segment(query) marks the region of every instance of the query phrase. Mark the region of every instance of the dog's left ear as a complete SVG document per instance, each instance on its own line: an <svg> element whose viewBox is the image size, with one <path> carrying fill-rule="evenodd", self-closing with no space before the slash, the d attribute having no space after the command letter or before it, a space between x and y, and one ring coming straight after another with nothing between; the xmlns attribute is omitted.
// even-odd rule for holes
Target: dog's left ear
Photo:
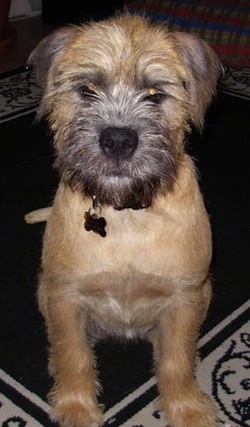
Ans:
<svg viewBox="0 0 250 427"><path fill-rule="evenodd" d="M190 78L189 82L185 82L190 95L190 100L192 107L193 116L191 119L193 123L197 128L201 129L203 125L204 117L206 110L210 103L216 91L217 82L220 74L222 73L222 66L216 53L206 42L191 34L183 32L175 32L173 35L177 45L180 49L184 60L190 72Z"/></svg>
<svg viewBox="0 0 250 427"><path fill-rule="evenodd" d="M49 70L55 58L63 52L70 40L74 35L76 30L73 27L67 26L58 29L53 32L49 35L42 39L35 49L31 53L28 59L28 65L34 68L37 82L42 89L45 90L47 83L48 76Z"/></svg>

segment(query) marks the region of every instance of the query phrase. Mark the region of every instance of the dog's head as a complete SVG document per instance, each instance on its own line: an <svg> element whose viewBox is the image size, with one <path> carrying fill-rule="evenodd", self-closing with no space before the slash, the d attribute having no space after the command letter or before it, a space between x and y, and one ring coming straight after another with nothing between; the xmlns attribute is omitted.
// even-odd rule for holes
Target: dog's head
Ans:
<svg viewBox="0 0 250 427"><path fill-rule="evenodd" d="M192 123L200 129L203 123L204 115L214 93L220 69L218 58L210 47L204 42L186 33L169 32L163 25L150 22L146 19L126 14L107 20L78 26L61 28L43 40L31 54L29 61L35 68L38 82L44 88L39 113L47 117L54 136L57 159L55 164L64 180L74 187L92 196L95 195L100 203L112 205L116 208L149 206L159 192L170 191L175 179L184 149L184 138Z"/></svg>

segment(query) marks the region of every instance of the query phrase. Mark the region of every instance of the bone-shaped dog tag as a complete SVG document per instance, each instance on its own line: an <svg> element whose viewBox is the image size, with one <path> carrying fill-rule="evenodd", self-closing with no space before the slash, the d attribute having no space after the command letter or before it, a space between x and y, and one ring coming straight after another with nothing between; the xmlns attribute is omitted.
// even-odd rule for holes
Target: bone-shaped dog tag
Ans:
<svg viewBox="0 0 250 427"><path fill-rule="evenodd" d="M85 213L85 229L88 231L93 231L98 234L102 237L105 237L106 235L106 229L105 231L106 222L105 218L101 217L94 213L93 212L92 214L90 209L89 211Z"/></svg>

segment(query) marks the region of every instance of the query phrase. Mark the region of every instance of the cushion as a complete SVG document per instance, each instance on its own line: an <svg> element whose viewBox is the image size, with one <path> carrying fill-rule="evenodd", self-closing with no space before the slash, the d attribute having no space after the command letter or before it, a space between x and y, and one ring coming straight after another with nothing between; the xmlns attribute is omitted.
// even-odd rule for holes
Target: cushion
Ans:
<svg viewBox="0 0 250 427"><path fill-rule="evenodd" d="M180 31L181 30L195 34L205 40L212 46L219 56L222 63L229 66L250 67L250 0L133 0L127 4L127 8L130 12L142 14L159 21L166 21L171 29Z"/></svg>

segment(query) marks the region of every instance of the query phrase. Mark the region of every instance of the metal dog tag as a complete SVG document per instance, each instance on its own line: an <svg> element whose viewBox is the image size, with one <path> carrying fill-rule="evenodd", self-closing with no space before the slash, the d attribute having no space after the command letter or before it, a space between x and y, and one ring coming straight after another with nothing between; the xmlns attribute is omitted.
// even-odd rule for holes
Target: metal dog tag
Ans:
<svg viewBox="0 0 250 427"><path fill-rule="evenodd" d="M91 214L88 210L85 214L85 229L88 231L93 231L98 234L100 234L101 237L105 237L106 236L106 232L105 228L106 224L106 221L104 217L99 217L95 214Z"/></svg>
<svg viewBox="0 0 250 427"><path fill-rule="evenodd" d="M85 217L84 215L85 221L85 229L88 231L93 231L98 234L102 237L106 237L106 231L105 229L106 225L106 221L104 217L100 216L101 212L101 207L97 203L96 197L94 195L93 198L93 206L88 210L90 211L85 212Z"/></svg>

